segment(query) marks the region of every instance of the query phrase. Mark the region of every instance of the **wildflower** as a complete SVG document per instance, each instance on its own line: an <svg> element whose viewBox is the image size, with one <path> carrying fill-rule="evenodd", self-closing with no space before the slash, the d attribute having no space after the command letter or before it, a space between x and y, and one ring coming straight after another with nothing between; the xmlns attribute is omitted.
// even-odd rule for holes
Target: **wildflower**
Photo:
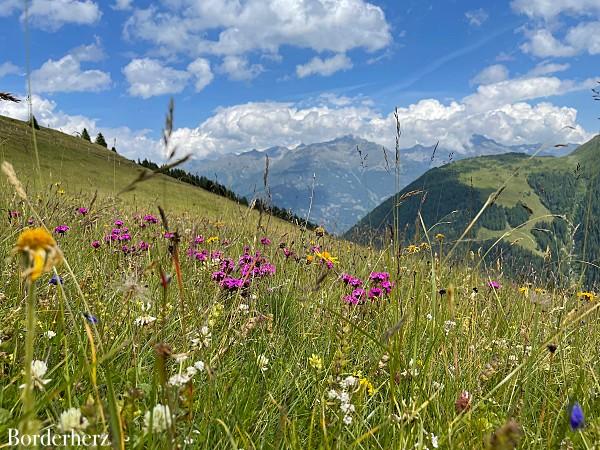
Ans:
<svg viewBox="0 0 600 450"><path fill-rule="evenodd" d="M381 297L382 293L383 293L382 289L377 287L374 287L369 289L368 296L369 299L373 299L376 298Z"/></svg>
<svg viewBox="0 0 600 450"><path fill-rule="evenodd" d="M239 308L240 311L244 313L248 313L249 311L249 305L244 303L241 303L238 308Z"/></svg>
<svg viewBox="0 0 600 450"><path fill-rule="evenodd" d="M447 336L451 330L456 326L456 322L455 322L451 320L448 320L444 322L444 331Z"/></svg>
<svg viewBox="0 0 600 450"><path fill-rule="evenodd" d="M122 220L118 219L114 221L114 225L117 227L119 227L123 226L124 222Z"/></svg>
<svg viewBox="0 0 600 450"><path fill-rule="evenodd" d="M88 212L88 208L83 207L79 207L77 211L80 215L85 216Z"/></svg>
<svg viewBox="0 0 600 450"><path fill-rule="evenodd" d="M330 268L335 264L338 263L338 258L333 256L327 251L322 251L324 252L317 252L314 254L318 257Z"/></svg>
<svg viewBox="0 0 600 450"><path fill-rule="evenodd" d="M83 315L86 320L93 324L97 324L98 322L98 318L92 314L87 312L84 312Z"/></svg>
<svg viewBox="0 0 600 450"><path fill-rule="evenodd" d="M59 284L64 284L63 281L62 277L58 276L55 274L54 273L49 281L49 284L56 286Z"/></svg>
<svg viewBox="0 0 600 450"><path fill-rule="evenodd" d="M588 301L594 301L596 298L596 294L592 292L578 292L577 296L581 299Z"/></svg>
<svg viewBox="0 0 600 450"><path fill-rule="evenodd" d="M144 222L150 223L152 224L156 224L158 221L158 219L152 215L148 214L143 217Z"/></svg>
<svg viewBox="0 0 600 450"><path fill-rule="evenodd" d="M445 235L442 233L438 233L435 235L435 239L439 241L443 241L445 239Z"/></svg>
<svg viewBox="0 0 600 450"><path fill-rule="evenodd" d="M57 226L54 228L54 232L58 234L63 235L68 231L70 230L70 226L64 224L62 225Z"/></svg>
<svg viewBox="0 0 600 450"><path fill-rule="evenodd" d="M54 331L50 330L49 330L44 333L44 335L49 339L51 339L56 336L56 333Z"/></svg>
<svg viewBox="0 0 600 450"><path fill-rule="evenodd" d="M315 228L315 232L316 236L321 237L323 237L325 233L325 231L323 227L319 226L320 227Z"/></svg>
<svg viewBox="0 0 600 450"><path fill-rule="evenodd" d="M358 288L354 290L353 291L351 295L347 295L343 297L343 301L348 304L355 305L361 304L364 303L364 299L366 292L363 288Z"/></svg>
<svg viewBox="0 0 600 450"><path fill-rule="evenodd" d="M581 406L578 402L575 402L571 408L570 417L570 425L572 430L576 430L582 428L584 425L584 415Z"/></svg>
<svg viewBox="0 0 600 450"><path fill-rule="evenodd" d="M273 242L267 237L262 237L260 240L260 241L263 246L267 246L271 244Z"/></svg>
<svg viewBox="0 0 600 450"><path fill-rule="evenodd" d="M430 433L430 438L431 444L433 448L438 448L439 446L438 438L434 433Z"/></svg>
<svg viewBox="0 0 600 450"><path fill-rule="evenodd" d="M317 355L313 353L308 359L309 365L313 368L317 370L321 370L323 367L323 362L320 356Z"/></svg>
<svg viewBox="0 0 600 450"><path fill-rule="evenodd" d="M21 233L13 250L13 253L19 253L28 258L28 268L23 272L22 276L30 279L34 282L42 273L50 271L52 267L59 264L62 260L62 254L53 237L44 228L26 229Z"/></svg>
<svg viewBox="0 0 600 450"><path fill-rule="evenodd" d="M263 354L262 354L258 356L257 360L257 364L261 371L264 372L267 370L268 370L269 359Z"/></svg>
<svg viewBox="0 0 600 450"><path fill-rule="evenodd" d="M193 367L199 371L204 371L205 367L205 363L202 361L199 361L195 362Z"/></svg>
<svg viewBox="0 0 600 450"><path fill-rule="evenodd" d="M342 281L346 284L350 286L358 288L359 287L363 284L363 281L356 277L350 275L346 273L343 273L341 277Z"/></svg>
<svg viewBox="0 0 600 450"><path fill-rule="evenodd" d="M156 317L155 317L148 315L144 315L146 316L141 316L137 318L134 320L134 324L141 327L148 325L156 321Z"/></svg>
<svg viewBox="0 0 600 450"><path fill-rule="evenodd" d="M172 386L177 386L179 387L189 382L191 378L188 374L178 374L171 376L169 379L168 384Z"/></svg>
<svg viewBox="0 0 600 450"><path fill-rule="evenodd" d="M415 254L419 252L420 250L421 249L417 246L412 244L408 246L407 247L405 251L408 254Z"/></svg>
<svg viewBox="0 0 600 450"><path fill-rule="evenodd" d="M175 237L175 234L171 232L165 232L163 235L164 238L167 239L171 239Z"/></svg>
<svg viewBox="0 0 600 450"><path fill-rule="evenodd" d="M348 389L355 386L357 382L357 378L353 376L350 375L340 382L340 386L345 389Z"/></svg>
<svg viewBox="0 0 600 450"><path fill-rule="evenodd" d="M351 425L353 420L352 416L350 415L345 415L343 419L343 423L346 425Z"/></svg>
<svg viewBox="0 0 600 450"><path fill-rule="evenodd" d="M210 347L212 339L212 335L208 326L202 326L199 333L196 338L191 339L192 344L196 347Z"/></svg>
<svg viewBox="0 0 600 450"><path fill-rule="evenodd" d="M170 409L169 409L168 405L164 405L160 404L155 405L152 411L147 411L144 416L144 432L149 432L151 427L152 432L158 433L164 431L171 426L172 422Z"/></svg>
<svg viewBox="0 0 600 450"><path fill-rule="evenodd" d="M9 218L17 218L21 215L19 211L16 211L12 210L10 211L9 212Z"/></svg>
<svg viewBox="0 0 600 450"><path fill-rule="evenodd" d="M91 248L97 249L101 246L101 242L97 240L93 240L95 241L92 241L90 245L93 247Z"/></svg>
<svg viewBox="0 0 600 450"><path fill-rule="evenodd" d="M359 386L364 387L369 396L373 396L375 392L374 386L373 385L367 378L363 377L359 379Z"/></svg>
<svg viewBox="0 0 600 450"><path fill-rule="evenodd" d="M62 412L59 418L59 422L57 427L58 431L62 433L77 432L83 431L88 427L89 423L85 416L83 416L80 409L71 407L67 410Z"/></svg>
<svg viewBox="0 0 600 450"><path fill-rule="evenodd" d="M465 390L460 393L460 394L455 403L455 408L457 413L460 413L465 412L469 410L471 406L472 397L470 393Z"/></svg>
<svg viewBox="0 0 600 450"><path fill-rule="evenodd" d="M389 273L385 272L372 272L369 277L371 281L378 283L388 281L390 277Z"/></svg>
<svg viewBox="0 0 600 450"><path fill-rule="evenodd" d="M208 244L219 241L219 237L217 236L210 236L206 241L207 245Z"/></svg>
<svg viewBox="0 0 600 450"><path fill-rule="evenodd" d="M311 264L314 260L314 255L308 255L307 254L306 259L307 264Z"/></svg>
<svg viewBox="0 0 600 450"><path fill-rule="evenodd" d="M523 294L524 297L528 297L529 295L529 288L526 286L519 288L519 292Z"/></svg>
<svg viewBox="0 0 600 450"><path fill-rule="evenodd" d="M142 241L139 242L137 246L138 250L143 251L148 251L150 248L150 244L142 240Z"/></svg>
<svg viewBox="0 0 600 450"><path fill-rule="evenodd" d="M488 286L493 289L496 290L501 288L501 284L497 281L492 280L488 282Z"/></svg>
<svg viewBox="0 0 600 450"><path fill-rule="evenodd" d="M31 363L31 373L33 384L33 386L39 388L37 389L43 390L44 386L49 383L52 379L45 379L44 377L48 369L46 363L40 360L33 360ZM21 385L21 389L25 387L25 385Z"/></svg>

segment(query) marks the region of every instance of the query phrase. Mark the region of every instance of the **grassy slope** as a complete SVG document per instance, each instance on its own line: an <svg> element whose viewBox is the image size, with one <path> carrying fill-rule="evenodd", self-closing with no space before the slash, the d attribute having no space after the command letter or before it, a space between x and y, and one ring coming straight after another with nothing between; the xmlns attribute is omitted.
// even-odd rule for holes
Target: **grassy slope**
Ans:
<svg viewBox="0 0 600 450"><path fill-rule="evenodd" d="M528 158L521 155L510 154L480 157L457 161L441 168L444 173L451 171L456 175L455 181L464 185L465 190L472 192L483 203L489 194L499 188L505 181L509 180L506 188L497 200L497 204L509 208L515 206L520 201L527 205L533 212L531 219L550 220L542 217L549 215L550 211L543 205L539 197L529 185L527 181L528 174L533 172L560 171L574 171L579 162L589 174L593 174L598 165L597 156L600 146L600 138L596 137L569 156L559 158L543 157ZM492 230L482 227L477 230L476 239L481 241L498 238L510 231L509 240L534 253L540 253L531 231L537 220L532 221L518 230L511 230L509 225L503 230ZM364 226L370 223L376 228L391 218L391 214L383 213L391 210L391 199L382 204L358 224ZM432 176L426 174L400 192L406 192L424 185L431 186L431 182L425 181ZM431 225L442 217L436 217L426 225ZM581 194L585 188L581 186Z"/></svg>
<svg viewBox="0 0 600 450"><path fill-rule="evenodd" d="M135 179L140 169L134 162L100 146L52 129L44 128L36 131L43 187L59 182L68 195L82 197L82 206L86 205L97 189L99 197L113 197ZM179 212L197 213L212 219L219 219L233 215L239 217L249 213L255 223L258 216L254 211L250 212L231 201L201 189L178 181L162 174L150 180L139 184L134 191L120 195L115 201L119 203L155 207L158 203L168 211ZM40 184L33 144L31 128L24 122L0 116L0 160L6 160L12 163L23 183L32 187ZM291 230L291 225L271 217L271 222L284 230Z"/></svg>

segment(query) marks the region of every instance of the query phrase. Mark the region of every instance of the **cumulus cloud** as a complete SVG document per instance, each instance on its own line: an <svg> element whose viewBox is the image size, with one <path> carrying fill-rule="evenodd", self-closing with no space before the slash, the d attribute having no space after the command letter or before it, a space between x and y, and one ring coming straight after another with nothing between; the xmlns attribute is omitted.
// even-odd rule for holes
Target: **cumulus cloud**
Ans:
<svg viewBox="0 0 600 450"><path fill-rule="evenodd" d="M471 26L479 27L485 23L489 17L489 15L484 9L480 8L481 9L466 11L465 16Z"/></svg>
<svg viewBox="0 0 600 450"><path fill-rule="evenodd" d="M181 92L185 87L190 77L189 73L185 71L175 69L164 65L159 60L148 58L132 59L123 69L123 73L128 81L129 85L128 91L130 95L141 97L145 99L154 96Z"/></svg>
<svg viewBox="0 0 600 450"><path fill-rule="evenodd" d="M547 96L575 88L576 83L539 80L528 85L521 80L505 81L486 86L460 101L453 101L445 104L435 99L426 99L397 110L402 128L402 147L408 147L418 144L430 146L439 140L443 147L468 155L472 134L482 134L506 145L540 143L583 142L592 136L577 123L577 111L573 108L555 106L547 102L532 105L522 100ZM293 147L299 144L325 141L347 134L359 136L390 147L394 144L395 121L392 113L384 115L362 100L334 102L322 95L313 106L283 102L253 102L219 109L196 128L181 128L175 131L173 138L180 148L192 153L198 158L246 151L253 148L265 148L275 145Z"/></svg>
<svg viewBox="0 0 600 450"><path fill-rule="evenodd" d="M110 74L99 70L82 70L80 62L97 61L103 58L104 54L98 41L91 45L76 47L72 52L58 60L49 59L42 66L31 73L31 81L32 85L37 92L45 93L64 92L97 92L109 88L111 84L111 79Z"/></svg>
<svg viewBox="0 0 600 450"><path fill-rule="evenodd" d="M14 75L19 73L20 71L19 67L9 61L0 64L0 78L1 78L8 75Z"/></svg>
<svg viewBox="0 0 600 450"><path fill-rule="evenodd" d="M229 55L224 57L222 64L219 67L219 71L228 75L228 79L236 81L248 81L258 76L264 69L262 65L258 64L251 64L246 57L242 56Z"/></svg>
<svg viewBox="0 0 600 450"><path fill-rule="evenodd" d="M197 93L202 90L211 83L214 77L211 69L210 62L207 60L202 58L198 58L188 65L187 71L194 77L195 81L195 89Z"/></svg>
<svg viewBox="0 0 600 450"><path fill-rule="evenodd" d="M133 4L133 0L116 0L113 6L113 9L118 10L129 10L133 7L132 2Z"/></svg>
<svg viewBox="0 0 600 450"><path fill-rule="evenodd" d="M352 61L344 54L338 54L330 58L324 59L315 57L305 64L296 66L296 73L299 78L303 78L311 75L315 75L329 76L341 70L347 70L353 67Z"/></svg>
<svg viewBox="0 0 600 450"><path fill-rule="evenodd" d="M390 27L381 8L364 0L346 0L342 2L337 0L249 0L242 2L235 0L178 0L163 3L162 10L155 6L145 9L136 9L126 23L124 29L125 36L151 42L166 52L182 52L196 56L202 54L229 55L239 55L254 51L272 54L277 54L280 47L286 45L312 49L318 52L328 51L342 53L357 48L374 51L387 47L392 41Z"/></svg>
<svg viewBox="0 0 600 450"><path fill-rule="evenodd" d="M555 63L544 61L535 66L532 70L529 71L527 75L533 77L542 76L564 71L570 69L570 64L566 63L561 64L559 63Z"/></svg>
<svg viewBox="0 0 600 450"><path fill-rule="evenodd" d="M517 13L523 14L534 20L533 28L524 30L528 40L521 47L522 51L541 58L554 57L569 57L584 53L592 55L600 54L600 2L596 0L515 0L510 4ZM563 15L576 17L580 20L577 25L566 28L562 27L560 19Z"/></svg>
<svg viewBox="0 0 600 450"><path fill-rule="evenodd" d="M475 84L477 85L494 83L506 80L509 76L509 72L505 65L499 64L495 64L485 68L474 77L470 80L471 84Z"/></svg>
<svg viewBox="0 0 600 450"><path fill-rule="evenodd" d="M28 13L30 23L34 26L49 31L56 31L66 24L85 25L92 25L100 20L102 13L97 3L91 0L32 0L29 6ZM10 16L17 12L22 11L24 6L24 2L20 0L0 0L0 17L5 16ZM25 19L24 11L21 15L21 20Z"/></svg>

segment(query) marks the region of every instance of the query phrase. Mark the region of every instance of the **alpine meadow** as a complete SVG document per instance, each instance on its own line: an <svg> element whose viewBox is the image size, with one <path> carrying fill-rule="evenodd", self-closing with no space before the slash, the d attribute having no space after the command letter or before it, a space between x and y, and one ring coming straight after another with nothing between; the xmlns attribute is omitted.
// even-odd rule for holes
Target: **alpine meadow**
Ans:
<svg viewBox="0 0 600 450"><path fill-rule="evenodd" d="M373 0L9 0L0 2L0 274L0 448L227 449L489 449L600 449L600 138L598 130L600 5L594 0L411 1Z"/></svg>

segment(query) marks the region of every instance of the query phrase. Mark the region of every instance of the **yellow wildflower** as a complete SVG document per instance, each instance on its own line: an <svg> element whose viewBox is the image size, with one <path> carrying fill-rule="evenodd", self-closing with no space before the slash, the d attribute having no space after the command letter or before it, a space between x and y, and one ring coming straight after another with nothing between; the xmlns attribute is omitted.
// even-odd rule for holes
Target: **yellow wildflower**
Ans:
<svg viewBox="0 0 600 450"><path fill-rule="evenodd" d="M529 295L529 288L526 286L524 286L519 288L519 292L523 294L524 297L528 297Z"/></svg>
<svg viewBox="0 0 600 450"><path fill-rule="evenodd" d="M363 377L359 379L359 386L364 387L369 396L370 396L374 395L375 391L373 384L372 384L367 378Z"/></svg>
<svg viewBox="0 0 600 450"><path fill-rule="evenodd" d="M319 226L314 230L316 235L319 237L325 236L324 235L325 231L324 228Z"/></svg>
<svg viewBox="0 0 600 450"><path fill-rule="evenodd" d="M408 246L405 251L409 254L414 254L419 252L420 250L420 248L415 245L412 245L412 244Z"/></svg>
<svg viewBox="0 0 600 450"><path fill-rule="evenodd" d="M441 233L437 233L435 236L435 239L439 241L443 241L445 239L445 235Z"/></svg>
<svg viewBox="0 0 600 450"><path fill-rule="evenodd" d="M317 370L321 370L323 367L323 362L321 358L317 355L313 353L308 359L309 365L313 368Z"/></svg>
<svg viewBox="0 0 600 450"><path fill-rule="evenodd" d="M587 292L580 292L577 294L579 298L585 300L589 301L593 301L596 299L596 295L595 293L586 291Z"/></svg>
<svg viewBox="0 0 600 450"><path fill-rule="evenodd" d="M206 239L206 241L207 244L211 244L210 243L219 241L219 237L217 236L212 236Z"/></svg>
<svg viewBox="0 0 600 450"><path fill-rule="evenodd" d="M22 274L23 277L34 281L40 277L42 273L51 271L52 267L59 264L62 260L62 254L51 234L43 228L25 229L22 233L21 233L13 250L13 253L18 253L24 256L27 260L27 268Z"/></svg>
<svg viewBox="0 0 600 450"><path fill-rule="evenodd" d="M306 259L307 264L311 264L314 260L314 256L312 255L308 255L307 254Z"/></svg>
<svg viewBox="0 0 600 450"><path fill-rule="evenodd" d="M328 251L325 251L321 252L317 252L314 254L327 263L334 264L338 263L338 258L333 256Z"/></svg>

